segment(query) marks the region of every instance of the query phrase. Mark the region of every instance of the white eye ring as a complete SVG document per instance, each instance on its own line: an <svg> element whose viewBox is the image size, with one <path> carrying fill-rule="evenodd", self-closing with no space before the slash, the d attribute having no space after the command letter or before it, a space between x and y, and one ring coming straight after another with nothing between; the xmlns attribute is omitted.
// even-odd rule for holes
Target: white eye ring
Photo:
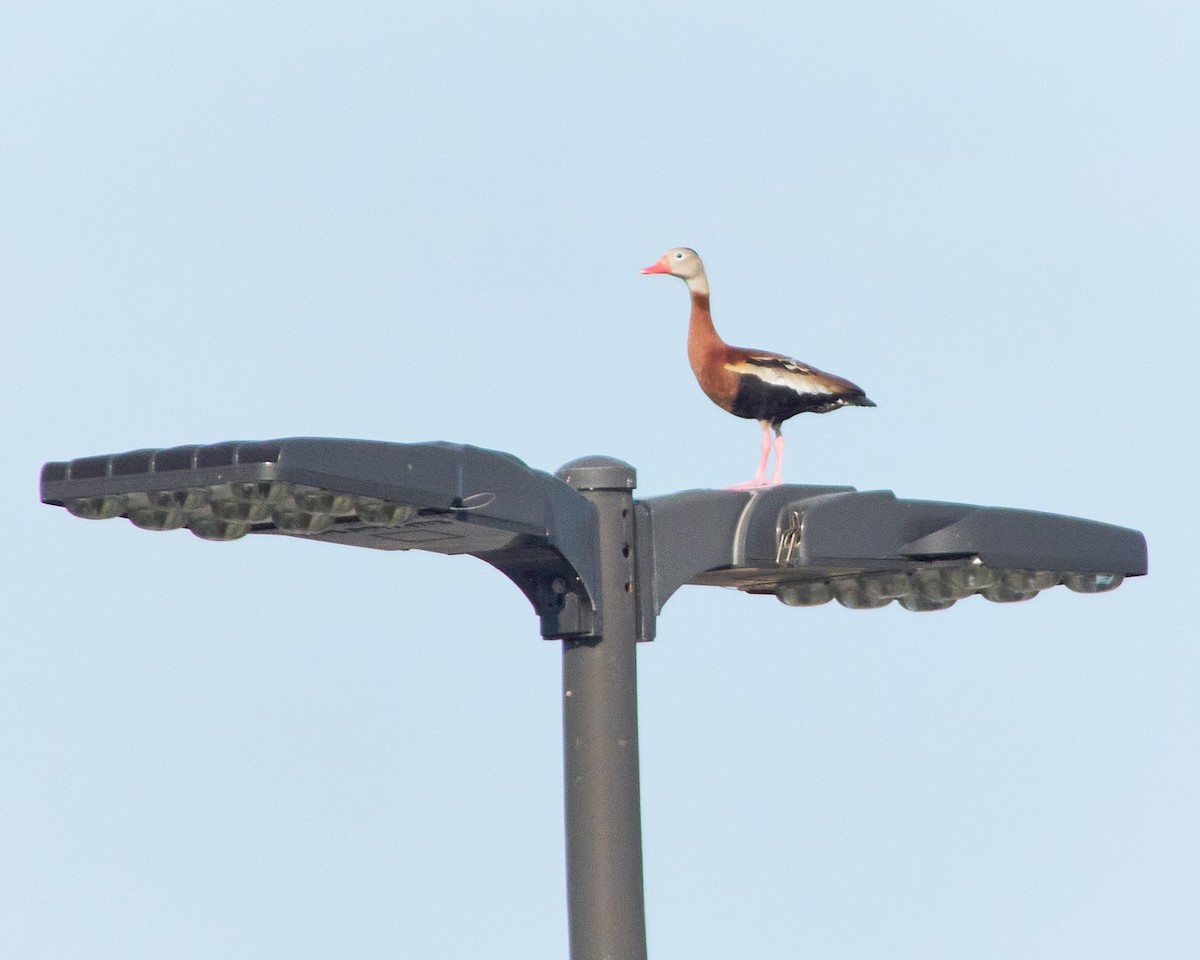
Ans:
<svg viewBox="0 0 1200 960"><path fill-rule="evenodd" d="M681 251L677 251L674 255L676 259L680 260L684 258L684 253Z"/></svg>

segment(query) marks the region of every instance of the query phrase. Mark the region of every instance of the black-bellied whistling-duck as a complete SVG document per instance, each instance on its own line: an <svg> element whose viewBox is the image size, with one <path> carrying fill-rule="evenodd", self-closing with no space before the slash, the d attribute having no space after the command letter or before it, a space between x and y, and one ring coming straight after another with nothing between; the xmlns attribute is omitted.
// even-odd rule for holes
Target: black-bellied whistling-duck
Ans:
<svg viewBox="0 0 1200 960"><path fill-rule="evenodd" d="M716 333L710 311L708 282L701 258L691 248L672 248L655 263L643 269L642 274L667 274L685 280L692 300L687 350L691 366L702 390L714 403L735 416L758 420L763 430L760 459L754 480L742 485L743 489L781 484L784 443L781 428L783 421L802 412L825 413L847 405L875 406L862 389L850 382L779 354L730 346ZM773 448L776 456L772 481L766 481L767 462Z"/></svg>

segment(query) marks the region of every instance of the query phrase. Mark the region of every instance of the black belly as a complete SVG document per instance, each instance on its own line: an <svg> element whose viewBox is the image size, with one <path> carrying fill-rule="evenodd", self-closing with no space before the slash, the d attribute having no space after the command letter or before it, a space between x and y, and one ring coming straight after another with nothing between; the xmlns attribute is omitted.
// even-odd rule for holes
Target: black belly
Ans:
<svg viewBox="0 0 1200 960"><path fill-rule="evenodd" d="M861 399L858 395L847 393L843 394L801 393L786 387L768 383L754 376L742 376L730 412L739 417L766 421L776 424L803 412L825 413Z"/></svg>

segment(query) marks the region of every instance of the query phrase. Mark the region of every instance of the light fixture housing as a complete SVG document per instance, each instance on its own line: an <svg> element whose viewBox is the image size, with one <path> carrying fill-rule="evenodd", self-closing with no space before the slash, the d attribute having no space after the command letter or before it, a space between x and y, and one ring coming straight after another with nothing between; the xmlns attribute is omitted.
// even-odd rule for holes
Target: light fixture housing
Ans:
<svg viewBox="0 0 1200 960"><path fill-rule="evenodd" d="M234 540L250 534L285 535L383 550L423 550L480 557L510 577L533 603L546 638L593 638L603 636L596 508L562 479L531 468L510 454L443 442L403 444L341 439L293 438L152 449L49 463L42 470L41 499L86 519L126 518L145 530L187 529L204 540ZM834 600L850 609L876 609L894 603L915 613L943 610L974 594L998 603L1020 602L1060 584L1077 593L1102 593L1148 571L1145 539L1137 530L1041 512L897 498L891 491L858 491L851 487L785 485L754 490L692 490L634 502L634 543L628 544L638 611L638 640L653 640L657 615L682 584L721 586L773 596L792 606L813 606Z"/></svg>
<svg viewBox="0 0 1200 960"><path fill-rule="evenodd" d="M508 575L531 601L540 618L543 636L556 638L599 635L599 576L594 547L597 537L596 508L560 480L529 467L509 454L445 442L402 444L346 439L293 438L151 449L47 463L41 473L41 499L88 520L124 517L145 530L187 529L204 540L235 540L250 534L286 535L382 550L420 550L477 556Z"/></svg>
<svg viewBox="0 0 1200 960"><path fill-rule="evenodd" d="M682 584L725 586L756 594L772 594L789 606L814 606L834 600L851 609L875 609L895 602L911 612L937 611L975 594L999 603L1026 600L1060 583L1079 593L1102 593L1148 571L1145 537L1135 530L1080 518L1016 509L897 498L891 491L858 491L851 487L784 485L753 491L696 490L641 500L637 505L641 592L639 596L642 633L652 635L655 620L666 601Z"/></svg>

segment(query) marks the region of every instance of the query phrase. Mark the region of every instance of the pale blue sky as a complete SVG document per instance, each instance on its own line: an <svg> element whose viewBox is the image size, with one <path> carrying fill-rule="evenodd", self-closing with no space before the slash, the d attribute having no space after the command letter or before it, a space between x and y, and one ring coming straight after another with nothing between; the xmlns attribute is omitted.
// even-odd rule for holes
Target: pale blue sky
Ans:
<svg viewBox="0 0 1200 960"><path fill-rule="evenodd" d="M1057 589L1021 606L967 601L945 612L802 610L728 591L685 587L664 609L657 642L639 651L647 911L651 956L662 958L1192 958L1200 938L1196 443L1200 14L1193 3L851 3L524 5L520 4L8 3L0 14L0 288L6 421L0 480L11 517L0 562L0 955L15 958L565 957L558 646L539 640L534 614L505 578L473 559L349 550L269 537L224 545L73 518L36 501L41 462L148 446L302 435L467 442L509 451L542 470L586 454L615 455L637 466L642 496L746 480L757 456L758 427L722 414L699 393L684 357L687 300L681 283L636 272L674 244L695 246L708 264L717 327L731 342L785 352L859 382L880 406L790 422L788 479L1075 514L1144 530L1152 575L1096 598Z"/></svg>

